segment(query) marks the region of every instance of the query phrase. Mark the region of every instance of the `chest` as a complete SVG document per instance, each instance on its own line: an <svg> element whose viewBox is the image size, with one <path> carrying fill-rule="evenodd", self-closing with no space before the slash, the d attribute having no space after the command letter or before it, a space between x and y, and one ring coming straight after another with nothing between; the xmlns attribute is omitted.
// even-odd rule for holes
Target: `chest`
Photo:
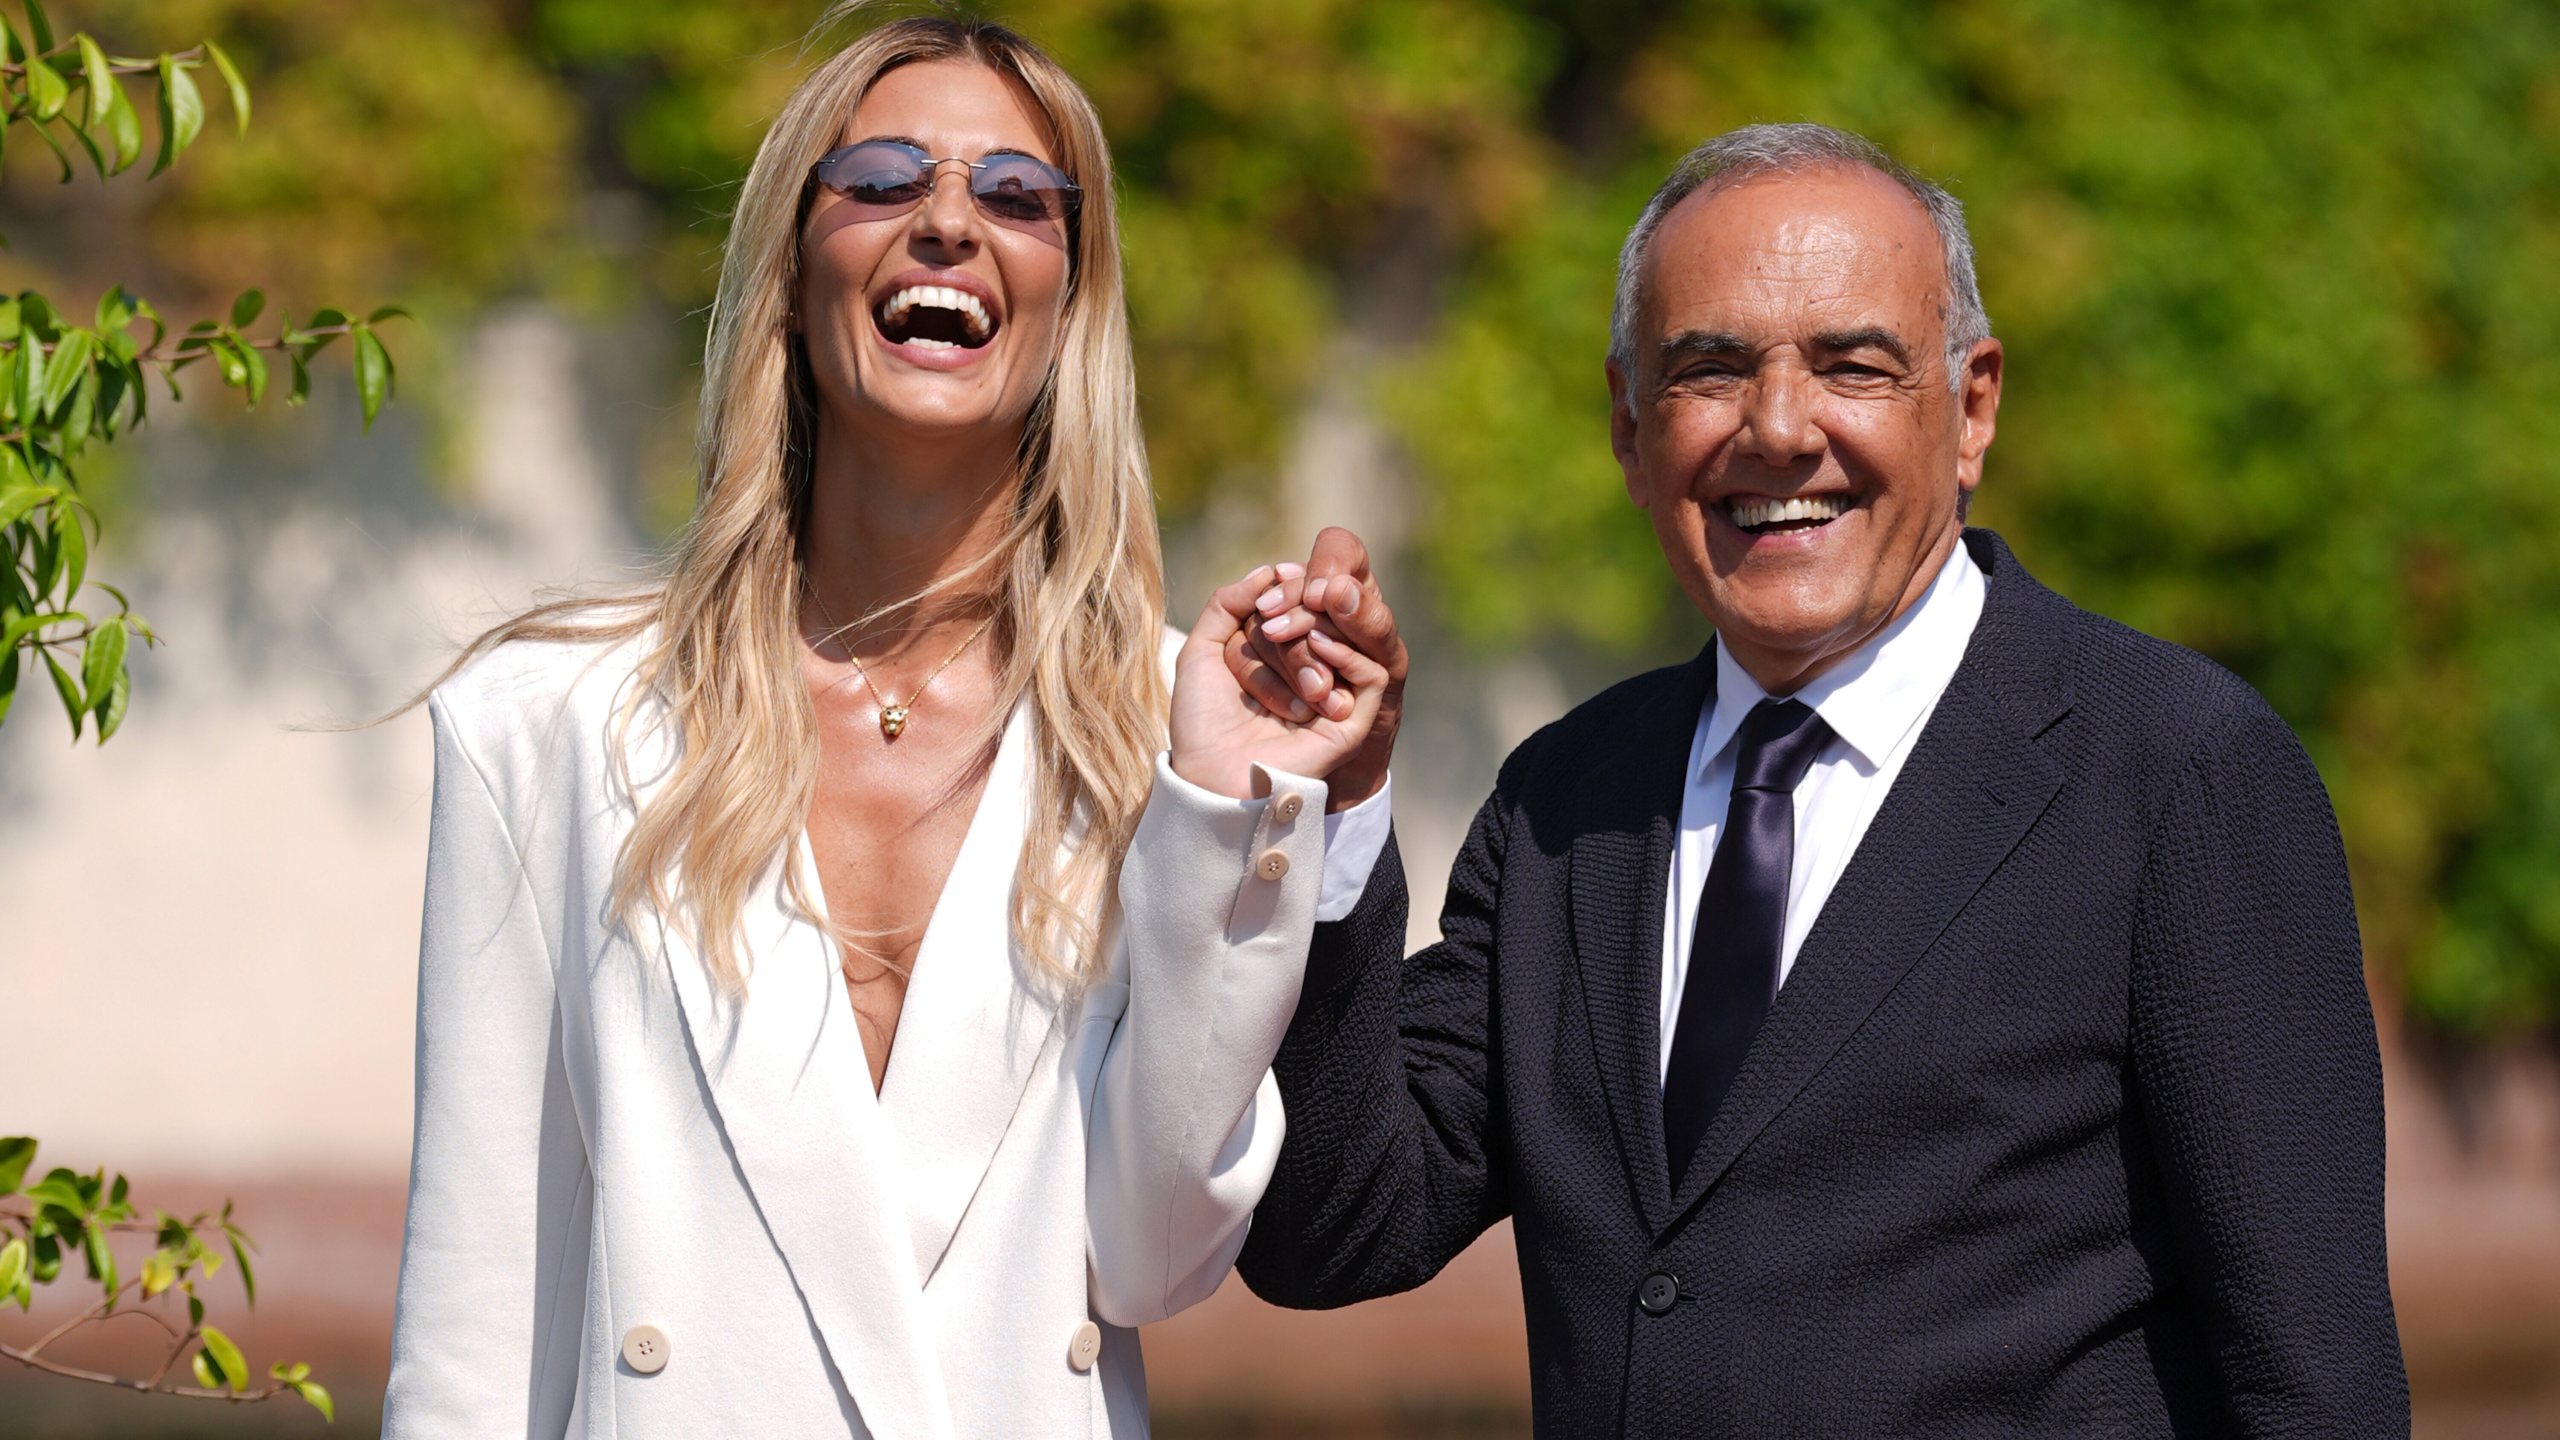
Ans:
<svg viewBox="0 0 2560 1440"><path fill-rule="evenodd" d="M875 1087L882 1085L924 941L949 884L987 786L994 748L971 723L974 679L955 674L944 678L951 692L942 707L917 705L896 737L885 734L867 694L819 693L820 764L806 831L826 909L843 942L842 969Z"/></svg>

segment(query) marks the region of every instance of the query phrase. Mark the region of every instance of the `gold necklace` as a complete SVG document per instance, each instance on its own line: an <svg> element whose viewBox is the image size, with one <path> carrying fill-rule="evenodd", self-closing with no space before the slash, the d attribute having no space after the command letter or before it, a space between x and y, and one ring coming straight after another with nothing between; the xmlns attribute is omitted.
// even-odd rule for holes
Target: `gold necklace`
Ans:
<svg viewBox="0 0 2560 1440"><path fill-rule="evenodd" d="M895 740L905 728L912 705L938 677L982 636L996 617L992 612L970 635L917 685L905 703L895 701L871 679L858 657L847 644L846 655L860 681L872 691L881 704L878 722L885 740ZM829 626L830 633L840 635L840 629L814 586L807 585L803 584Z"/></svg>

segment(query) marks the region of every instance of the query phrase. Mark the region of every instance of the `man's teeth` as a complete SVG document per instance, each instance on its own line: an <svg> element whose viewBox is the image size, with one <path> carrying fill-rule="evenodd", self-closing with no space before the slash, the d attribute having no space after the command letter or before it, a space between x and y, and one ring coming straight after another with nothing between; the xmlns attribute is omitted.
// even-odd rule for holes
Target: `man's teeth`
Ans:
<svg viewBox="0 0 2560 1440"><path fill-rule="evenodd" d="M1840 494L1779 499L1762 497L1736 497L1729 502L1730 515L1736 524L1747 529L1789 521L1807 520L1825 522L1838 518L1850 507L1850 497Z"/></svg>
<svg viewBox="0 0 2560 1440"><path fill-rule="evenodd" d="M884 323L894 326L902 320L908 311L918 306L950 310L964 316L972 339L983 339L992 332L993 323L985 307L975 296L954 287L922 285L906 287L894 293L883 305L881 315ZM952 348L951 342L911 339L907 343L933 348Z"/></svg>

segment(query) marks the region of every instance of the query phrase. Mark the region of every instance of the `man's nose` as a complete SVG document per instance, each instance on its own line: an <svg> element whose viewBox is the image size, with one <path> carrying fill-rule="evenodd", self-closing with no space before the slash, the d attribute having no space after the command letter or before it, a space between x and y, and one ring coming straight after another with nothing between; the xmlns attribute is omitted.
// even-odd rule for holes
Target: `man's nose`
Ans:
<svg viewBox="0 0 2560 1440"><path fill-rule="evenodd" d="M917 210L915 225L918 238L946 250L964 251L975 247L978 239L976 207L970 191L971 172L964 166L946 163L936 167L924 202Z"/></svg>
<svg viewBox="0 0 2560 1440"><path fill-rule="evenodd" d="M1736 438L1743 450L1766 463L1781 467L1821 453L1828 445L1818 414L1819 388L1810 374L1794 366L1780 365L1766 368L1749 388L1745 399L1742 433Z"/></svg>

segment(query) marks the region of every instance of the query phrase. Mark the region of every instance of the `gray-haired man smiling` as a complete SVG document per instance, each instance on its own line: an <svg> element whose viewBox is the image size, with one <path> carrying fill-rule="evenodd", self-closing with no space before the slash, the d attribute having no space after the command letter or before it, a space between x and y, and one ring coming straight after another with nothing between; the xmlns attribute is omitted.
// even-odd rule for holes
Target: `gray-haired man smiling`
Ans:
<svg viewBox="0 0 2560 1440"><path fill-rule="evenodd" d="M1451 876L1441 944L1404 956L1405 887L1391 843L1347 919L1319 927L1301 1010L1278 1064L1290 1135L1240 1265L1256 1292L1286 1305L1334 1306L1418 1285L1496 1219L1515 1218L1541 1436L2405 1435L2408 1404L2383 1255L2381 1081L2346 871L2325 791L2289 730L2245 684L2200 657L2087 614L2034 581L1998 536L1963 525L1994 437L2003 378L1957 203L1854 135L1790 124L1721 135L1682 161L1628 238L1609 362L1611 443L1677 582L1715 633L1694 661L1622 682L1528 740L1507 760ZM1366 604L1345 635L1380 655L1394 627ZM1320 547L1311 576L1345 568Z"/></svg>

